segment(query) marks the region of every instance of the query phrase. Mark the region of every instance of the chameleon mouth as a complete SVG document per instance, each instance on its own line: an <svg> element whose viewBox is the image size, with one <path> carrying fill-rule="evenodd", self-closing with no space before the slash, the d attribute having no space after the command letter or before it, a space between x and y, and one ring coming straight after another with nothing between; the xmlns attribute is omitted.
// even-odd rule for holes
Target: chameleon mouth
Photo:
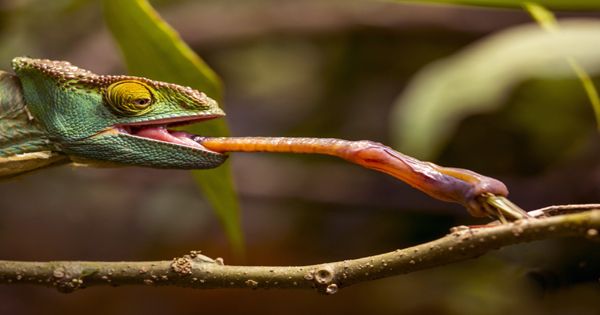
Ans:
<svg viewBox="0 0 600 315"><path fill-rule="evenodd" d="M177 130L170 129L170 128L188 125L215 118L221 117L221 115L212 115L210 116L205 115L199 116L173 118L119 125L114 126L112 130L120 134L133 137L141 138L145 140L155 141L172 144L209 152L216 154L221 154L221 153L210 150L200 144L204 137L186 132Z"/></svg>

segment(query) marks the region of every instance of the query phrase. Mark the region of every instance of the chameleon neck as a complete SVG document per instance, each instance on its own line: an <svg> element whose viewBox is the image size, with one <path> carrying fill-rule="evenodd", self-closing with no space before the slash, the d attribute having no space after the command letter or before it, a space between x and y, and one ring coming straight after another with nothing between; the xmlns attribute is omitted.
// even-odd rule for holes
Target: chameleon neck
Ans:
<svg viewBox="0 0 600 315"><path fill-rule="evenodd" d="M34 119L28 112L23 96L22 88L19 80L16 76L6 72L0 71L0 177L9 177L55 164L67 159L64 155L53 152L50 140L47 137L45 132L36 123Z"/></svg>

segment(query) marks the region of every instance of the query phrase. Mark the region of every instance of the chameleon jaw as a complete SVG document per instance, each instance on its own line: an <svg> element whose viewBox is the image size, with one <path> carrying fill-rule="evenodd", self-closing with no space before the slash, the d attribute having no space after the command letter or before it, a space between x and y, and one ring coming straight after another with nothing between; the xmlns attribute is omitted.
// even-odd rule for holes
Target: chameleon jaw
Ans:
<svg viewBox="0 0 600 315"><path fill-rule="evenodd" d="M204 137L182 131L174 130L169 128L192 124L206 120L222 117L220 115L204 115L200 116L191 116L163 119L125 124L116 125L100 134L120 135L142 139L146 141L153 141L175 145L208 152L212 154L222 155L222 153L210 150L202 145L201 141Z"/></svg>

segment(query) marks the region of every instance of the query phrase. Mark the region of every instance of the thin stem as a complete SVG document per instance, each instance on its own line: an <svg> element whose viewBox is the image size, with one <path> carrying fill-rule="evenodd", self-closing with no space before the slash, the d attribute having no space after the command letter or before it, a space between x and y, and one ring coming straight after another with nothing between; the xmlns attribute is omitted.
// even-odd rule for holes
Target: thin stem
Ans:
<svg viewBox="0 0 600 315"><path fill-rule="evenodd" d="M525 220L473 229L465 226L452 229L451 233L436 240L415 246L378 255L351 260L303 266L225 266L221 259L211 259L196 252L168 261L124 262L95 262L65 261L43 262L0 261L0 284L31 284L57 288L60 292L71 292L77 289L94 286L138 285L192 287L199 289L227 288L272 289L316 289L321 293L334 294L341 288L366 281L418 271L478 257L485 253L509 245L556 237L576 236L599 240L600 210L594 210L598 205L583 205L577 210L582 212L530 220ZM549 214L554 212L546 207L542 212Z"/></svg>

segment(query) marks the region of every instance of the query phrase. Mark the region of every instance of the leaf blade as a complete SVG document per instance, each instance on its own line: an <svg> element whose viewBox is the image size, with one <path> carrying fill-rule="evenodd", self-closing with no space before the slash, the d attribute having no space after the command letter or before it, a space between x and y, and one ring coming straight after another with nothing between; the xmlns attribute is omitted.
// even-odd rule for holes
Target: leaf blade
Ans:
<svg viewBox="0 0 600 315"><path fill-rule="evenodd" d="M511 89L517 84L528 78L541 77L573 77L574 73L564 57L571 56L576 58L589 73L600 73L600 59L596 53L600 48L600 22L593 20L563 20L561 32L549 33L534 25L517 26L485 38L451 56L428 65L416 74L394 105L391 118L393 143L403 152L424 159L434 159L455 130L459 122L468 115L490 111L498 107Z"/></svg>
<svg viewBox="0 0 600 315"><path fill-rule="evenodd" d="M128 71L133 75L142 76L157 80L175 83L196 88L202 91L212 98L220 102L222 98L222 86L219 78L205 62L179 37L178 33L162 20L158 14L146 0L103 0L103 7L106 22L120 48L127 65ZM192 175L219 218L236 253L241 254L243 250L243 237L241 229L239 205L235 191L233 187L230 165L226 163L218 168L209 170L192 171ZM191 127L190 131L199 134L210 136L226 136L229 132L224 120L214 120Z"/></svg>

